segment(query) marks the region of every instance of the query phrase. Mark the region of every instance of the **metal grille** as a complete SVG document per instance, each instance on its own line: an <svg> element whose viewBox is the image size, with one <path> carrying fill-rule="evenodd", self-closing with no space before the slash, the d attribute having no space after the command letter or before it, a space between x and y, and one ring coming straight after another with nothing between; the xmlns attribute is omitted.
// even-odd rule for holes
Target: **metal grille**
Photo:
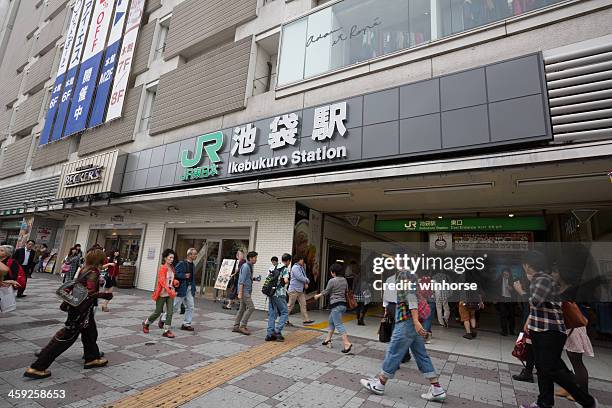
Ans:
<svg viewBox="0 0 612 408"><path fill-rule="evenodd" d="M612 35L606 36L550 51L544 53L546 77L549 94L549 101L555 142L566 142L605 139L612 138Z"/></svg>

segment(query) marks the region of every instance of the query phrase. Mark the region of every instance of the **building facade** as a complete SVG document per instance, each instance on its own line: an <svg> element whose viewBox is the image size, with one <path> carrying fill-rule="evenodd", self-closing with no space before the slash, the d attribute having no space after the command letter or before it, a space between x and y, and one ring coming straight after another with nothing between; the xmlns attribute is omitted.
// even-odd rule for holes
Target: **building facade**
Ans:
<svg viewBox="0 0 612 408"><path fill-rule="evenodd" d="M270 257L287 252L305 255L314 292L324 284L330 262L359 260L361 244L372 241L486 240L523 238L532 241L604 241L612 239L612 160L612 3L608 0L325 0L182 0L113 1L107 14L126 8L125 31L117 30L122 41L113 83L125 82L119 93L102 87L109 58L96 61L95 91L82 92L87 57L112 48L113 24L108 22L99 40L95 5L82 0L13 0L7 5L0 40L0 142L0 233L10 242L36 237L39 226L53 232L47 238L61 258L74 243L118 248L135 270L133 285L151 291L163 248L171 247L182 253L191 246L200 250L198 279L202 289L212 287L223 259L233 258L236 249L255 250L261 254L254 274L265 275ZM476 228L439 237L426 227L451 218L475 222ZM80 128L73 107L89 97L93 101ZM68 94L70 70L75 68L78 88ZM255 284L256 305L263 309L266 301ZM94 9L87 29L82 27L87 7ZM96 102L105 91L111 94L96 112ZM497 233L486 232L499 223L507 226ZM85 49L72 64L80 40ZM93 121L96 114L106 115L106 121Z"/></svg>

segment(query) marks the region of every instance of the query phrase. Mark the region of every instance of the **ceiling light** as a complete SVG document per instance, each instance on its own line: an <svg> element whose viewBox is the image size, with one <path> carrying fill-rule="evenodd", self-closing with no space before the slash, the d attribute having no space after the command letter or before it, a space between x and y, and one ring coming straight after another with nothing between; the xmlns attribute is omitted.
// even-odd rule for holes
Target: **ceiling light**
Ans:
<svg viewBox="0 0 612 408"><path fill-rule="evenodd" d="M511 213L507 215L509 216L507 217L513 218L515 215L513 213Z"/></svg>
<svg viewBox="0 0 612 408"><path fill-rule="evenodd" d="M441 219L443 218L443 216L439 216L436 218Z"/></svg>
<svg viewBox="0 0 612 408"><path fill-rule="evenodd" d="M494 181L488 181L490 182L466 183L457 184L439 185L423 186L384 190L384 195L391 195L413 193L425 193L436 192L453 191L464 190L483 189L492 188L496 185Z"/></svg>
<svg viewBox="0 0 612 408"><path fill-rule="evenodd" d="M600 173L596 173L574 174L554 176L532 178L522 179L516 179L516 187L539 185L546 184L565 183L570 182L593 181L601 181L605 180L607 173L602 172Z"/></svg>
<svg viewBox="0 0 612 408"><path fill-rule="evenodd" d="M293 201L304 200L325 199L346 198L350 198L353 194L349 192L341 192L339 193L321 194L317 194L300 196L296 196L276 197L280 201Z"/></svg>

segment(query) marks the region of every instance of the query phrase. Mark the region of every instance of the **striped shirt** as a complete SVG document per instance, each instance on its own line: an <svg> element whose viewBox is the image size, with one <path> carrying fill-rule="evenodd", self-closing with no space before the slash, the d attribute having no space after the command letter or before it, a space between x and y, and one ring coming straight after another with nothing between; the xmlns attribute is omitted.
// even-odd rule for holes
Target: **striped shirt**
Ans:
<svg viewBox="0 0 612 408"><path fill-rule="evenodd" d="M529 301L530 307L530 312L528 322L528 330L537 332L552 331L557 331L565 333L566 330L563 318L562 307L562 303L560 299L560 290L558 285L551 276L545 273L539 272L535 274L531 283L530 288L531 293Z"/></svg>

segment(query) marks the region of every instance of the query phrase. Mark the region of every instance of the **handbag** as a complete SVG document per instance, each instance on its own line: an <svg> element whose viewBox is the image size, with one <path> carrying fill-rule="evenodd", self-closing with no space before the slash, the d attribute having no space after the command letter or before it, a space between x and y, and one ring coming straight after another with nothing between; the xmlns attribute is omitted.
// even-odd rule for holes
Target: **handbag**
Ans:
<svg viewBox="0 0 612 408"><path fill-rule="evenodd" d="M562 301L562 311L565 325L567 329L573 329L587 326L588 320L582 313L579 307L575 302L567 301Z"/></svg>
<svg viewBox="0 0 612 408"><path fill-rule="evenodd" d="M381 320L378 332L379 337L379 341L382 343L386 343L390 342L391 337L393 328L393 324L390 318L389 317L385 317Z"/></svg>
<svg viewBox="0 0 612 408"><path fill-rule="evenodd" d="M61 271L62 273L66 273L70 272L70 268L71 270L70 264L63 263L62 268L61 266Z"/></svg>
<svg viewBox="0 0 612 408"><path fill-rule="evenodd" d="M68 304L73 307L77 307L87 298L88 294L88 289L80 282L83 280L94 271L89 271L84 275L71 281L65 283L60 286L56 291L56 295L64 302Z"/></svg>
<svg viewBox="0 0 612 408"><path fill-rule="evenodd" d="M0 313L7 313L16 310L16 301L15 292L12 287L0 287Z"/></svg>
<svg viewBox="0 0 612 408"><path fill-rule="evenodd" d="M419 297L418 302L418 310L419 322L423 323L424 322L430 317L431 313L431 309L428 303L423 297Z"/></svg>
<svg viewBox="0 0 612 408"><path fill-rule="evenodd" d="M352 290L347 289L345 293L348 309L351 310L357 308L358 305L354 294Z"/></svg>
<svg viewBox="0 0 612 408"><path fill-rule="evenodd" d="M512 355L524 364L528 360L528 356L529 352L527 348L527 344L530 344L530 339L528 334L521 332L519 334L512 352Z"/></svg>

